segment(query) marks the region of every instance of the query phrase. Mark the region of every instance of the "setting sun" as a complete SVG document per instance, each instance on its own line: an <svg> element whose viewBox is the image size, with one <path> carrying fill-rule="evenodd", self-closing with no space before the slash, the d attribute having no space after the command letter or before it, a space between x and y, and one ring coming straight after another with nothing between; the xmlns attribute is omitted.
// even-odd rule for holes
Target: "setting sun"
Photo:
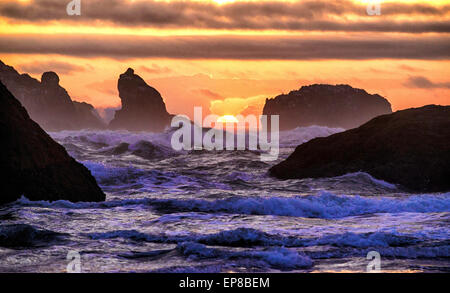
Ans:
<svg viewBox="0 0 450 293"><path fill-rule="evenodd" d="M235 116L231 115L226 115L219 117L217 121L217 122L222 123L237 123L239 122L237 118Z"/></svg>

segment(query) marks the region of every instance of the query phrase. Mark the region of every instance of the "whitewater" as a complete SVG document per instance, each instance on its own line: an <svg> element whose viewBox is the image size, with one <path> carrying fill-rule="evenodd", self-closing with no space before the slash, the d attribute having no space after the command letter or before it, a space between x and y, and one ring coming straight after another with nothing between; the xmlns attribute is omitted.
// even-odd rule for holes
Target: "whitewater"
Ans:
<svg viewBox="0 0 450 293"><path fill-rule="evenodd" d="M267 172L270 167L284 159L299 145L317 137L329 136L344 129L310 126L280 133L280 156L275 162L261 162L259 151L174 151L170 146L171 132L157 134L120 131L66 131L49 133L76 159L89 169L107 196L106 202L86 203L31 201L24 197L13 203L0 207L0 272L65 272L68 264L67 254L71 251L79 252L82 272L177 272L365 272L369 262L366 258L369 251L377 251L381 257L381 270L385 272L450 272L450 193L413 194L392 183L382 181L362 172L354 173L332 178L281 180L270 177Z"/></svg>

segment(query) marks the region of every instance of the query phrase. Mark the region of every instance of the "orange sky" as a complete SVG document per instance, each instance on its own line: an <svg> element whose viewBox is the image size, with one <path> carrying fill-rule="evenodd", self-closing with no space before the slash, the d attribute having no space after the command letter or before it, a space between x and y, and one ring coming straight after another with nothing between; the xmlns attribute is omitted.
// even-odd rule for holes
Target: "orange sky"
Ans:
<svg viewBox="0 0 450 293"><path fill-rule="evenodd" d="M0 60L39 79L43 71L53 70L59 74L61 83L75 100L88 102L97 107L120 106L117 88L117 77L130 67L163 95L169 112L192 115L194 106L202 106L217 115L259 114L266 99L312 83L349 84L386 97L392 103L394 110L429 104L450 104L450 1L383 1L381 16L367 16L365 1L336 0L300 1L156 1L82 0L82 16L66 16L65 7L69 0L47 0L47 5L40 4L42 0L0 0Z"/></svg>

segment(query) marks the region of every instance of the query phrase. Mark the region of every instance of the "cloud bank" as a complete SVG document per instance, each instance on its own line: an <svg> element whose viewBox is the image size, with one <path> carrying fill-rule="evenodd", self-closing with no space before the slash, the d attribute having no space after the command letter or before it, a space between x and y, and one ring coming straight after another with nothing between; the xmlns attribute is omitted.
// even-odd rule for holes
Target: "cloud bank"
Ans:
<svg viewBox="0 0 450 293"><path fill-rule="evenodd" d="M369 17L366 12L366 4L360 4L347 0L307 0L292 2L266 1L250 2L233 2L219 5L213 2L183 1L147 1L91 0L82 2L82 15L78 17L71 17L66 14L66 6L69 1L53 0L32 0L25 2L12 1L0 2L0 15L4 18L18 22L41 22L56 21L97 24L102 22L119 26L132 27L222 29L261 30L265 29L276 30L339 31L407 32L412 33L435 32L450 32L450 5L434 5L427 3L413 3L393 2L383 3L382 10L382 17Z"/></svg>
<svg viewBox="0 0 450 293"><path fill-rule="evenodd" d="M428 89L434 89L439 88L450 89L450 82L433 82L427 78L422 76L411 76L405 83L405 85L411 87L415 88Z"/></svg>
<svg viewBox="0 0 450 293"><path fill-rule="evenodd" d="M412 59L435 60L450 59L450 37L446 36L436 37L432 36L416 38L412 37L376 37L370 38L338 37L334 38L326 37L320 38L265 36L190 36L168 37L108 36L86 35L0 35L0 53L45 54L56 54L87 57L108 57L118 59L147 58L202 59L222 59L255 60L267 59L278 60L307 60L330 59L362 60L386 58L391 59Z"/></svg>

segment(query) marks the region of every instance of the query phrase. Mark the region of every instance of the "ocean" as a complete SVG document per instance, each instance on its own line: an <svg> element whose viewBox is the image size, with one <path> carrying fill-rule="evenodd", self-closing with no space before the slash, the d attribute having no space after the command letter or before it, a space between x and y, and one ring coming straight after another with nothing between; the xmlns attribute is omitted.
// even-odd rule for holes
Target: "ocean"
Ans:
<svg viewBox="0 0 450 293"><path fill-rule="evenodd" d="M49 133L53 138L65 147L70 154L90 170L107 196L106 201L99 203L85 203L30 201L24 197L13 203L0 207L0 272L66 272L74 254L78 255L81 272L174 272L178 273L227 272L366 272L371 260L367 258L368 253L373 251L380 255L379 266L382 272L450 272L450 193L412 194L391 183L376 179L363 172L354 173L332 178L289 180L279 180L268 176L268 169L291 154L296 146L316 137L326 136L343 130L312 125L280 133L280 156L276 162L261 162L259 151L174 151L170 145L171 132L157 134L120 131L68 131Z"/></svg>

